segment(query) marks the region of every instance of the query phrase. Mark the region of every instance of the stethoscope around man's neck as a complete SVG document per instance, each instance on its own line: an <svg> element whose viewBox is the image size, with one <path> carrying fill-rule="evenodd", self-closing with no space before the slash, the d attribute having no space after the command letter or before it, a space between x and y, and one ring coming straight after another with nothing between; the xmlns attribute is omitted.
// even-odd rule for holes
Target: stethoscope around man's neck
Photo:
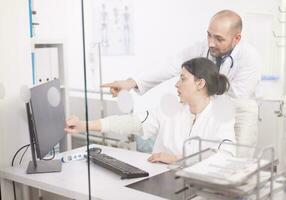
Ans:
<svg viewBox="0 0 286 200"><path fill-rule="evenodd" d="M223 56L222 56L220 64L218 65L218 69L220 69L220 67L229 57L230 61L230 70L233 66L233 62L234 64L233 57L231 55L232 52L235 47L232 49L231 49L228 53ZM207 52L207 54L206 58L210 59L209 58L210 52L210 47Z"/></svg>

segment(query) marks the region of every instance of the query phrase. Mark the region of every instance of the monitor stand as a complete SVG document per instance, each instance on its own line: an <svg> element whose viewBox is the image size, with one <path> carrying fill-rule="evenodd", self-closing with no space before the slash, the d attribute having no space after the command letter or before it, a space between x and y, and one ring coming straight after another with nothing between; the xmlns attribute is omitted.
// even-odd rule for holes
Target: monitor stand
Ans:
<svg viewBox="0 0 286 200"><path fill-rule="evenodd" d="M37 163L35 168L34 163L33 161L30 161L27 169L27 174L45 173L58 172L60 172L62 167L61 160L51 160L47 161L43 160L37 160L36 163Z"/></svg>

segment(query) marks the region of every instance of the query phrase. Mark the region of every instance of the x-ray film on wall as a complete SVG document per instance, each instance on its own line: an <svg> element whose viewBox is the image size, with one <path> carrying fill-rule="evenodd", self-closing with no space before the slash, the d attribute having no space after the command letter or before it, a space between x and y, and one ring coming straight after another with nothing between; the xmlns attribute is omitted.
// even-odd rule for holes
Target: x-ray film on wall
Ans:
<svg viewBox="0 0 286 200"><path fill-rule="evenodd" d="M92 1L92 10L90 10L92 13L92 29L94 41L101 44L102 54L104 56L117 56L132 55L134 47L133 44L134 40L133 31L133 10L130 1L126 0L100 0L98 1Z"/></svg>

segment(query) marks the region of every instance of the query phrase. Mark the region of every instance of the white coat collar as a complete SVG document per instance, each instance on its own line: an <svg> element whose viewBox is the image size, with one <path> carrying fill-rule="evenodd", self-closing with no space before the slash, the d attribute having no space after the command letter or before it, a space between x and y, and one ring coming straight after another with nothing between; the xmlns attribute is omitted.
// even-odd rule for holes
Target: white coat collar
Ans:
<svg viewBox="0 0 286 200"><path fill-rule="evenodd" d="M204 116L208 115L212 107L212 100L211 98L208 104L201 113L199 113L196 115L190 112L192 116L193 121L196 117L196 120L194 124L192 125L195 126L196 124L200 124L200 122L203 118L204 120Z"/></svg>

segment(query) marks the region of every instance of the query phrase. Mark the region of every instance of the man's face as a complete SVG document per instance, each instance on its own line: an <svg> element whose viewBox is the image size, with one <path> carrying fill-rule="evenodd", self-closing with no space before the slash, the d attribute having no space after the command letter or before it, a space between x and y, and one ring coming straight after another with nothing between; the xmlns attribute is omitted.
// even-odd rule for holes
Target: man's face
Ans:
<svg viewBox="0 0 286 200"><path fill-rule="evenodd" d="M231 28L230 22L226 20L213 19L210 23L208 29L207 33L208 37L208 45L210 50L210 54L214 57L219 57L224 55L230 51L239 41L241 36L240 33L234 33L234 32Z"/></svg>

